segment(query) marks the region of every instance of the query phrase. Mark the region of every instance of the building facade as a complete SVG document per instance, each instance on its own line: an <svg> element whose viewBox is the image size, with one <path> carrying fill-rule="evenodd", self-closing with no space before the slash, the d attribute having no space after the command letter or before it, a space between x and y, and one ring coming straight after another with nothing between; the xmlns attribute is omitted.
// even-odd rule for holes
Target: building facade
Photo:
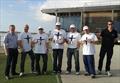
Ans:
<svg viewBox="0 0 120 83"><path fill-rule="evenodd" d="M113 20L114 22L114 26L116 30L120 33L120 1L118 0L110 1L112 0L101 0L101 2L98 0L85 0L84 2L81 0L71 0L73 1L69 0L71 1L66 0L66 2L59 2L59 5L56 0L56 4L55 2L50 2L53 3L52 6L48 4L46 4L46 8L45 6L41 11L44 13L46 13L51 15L55 15L56 17L56 21L60 21L62 24L62 28L66 30L67 32L70 25L71 24L75 24L77 26L77 30L80 31L81 31L83 26L86 25L88 25L89 26L91 31L94 32L98 32L105 28L106 26L106 22L109 20ZM69 2L70 4L67 6L66 6ZM66 4L65 6L60 4ZM53 0L49 0L51 1Z"/></svg>

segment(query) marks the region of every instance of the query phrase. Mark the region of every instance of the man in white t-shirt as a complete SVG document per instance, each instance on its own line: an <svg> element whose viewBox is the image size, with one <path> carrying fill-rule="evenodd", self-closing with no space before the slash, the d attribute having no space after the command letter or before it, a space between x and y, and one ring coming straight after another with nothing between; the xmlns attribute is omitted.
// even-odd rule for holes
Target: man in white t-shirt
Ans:
<svg viewBox="0 0 120 83"><path fill-rule="evenodd" d="M35 60L34 54L32 50L32 49L31 45L32 47L31 43L32 37L31 33L28 32L29 28L29 26L27 25L25 25L24 30L24 32L19 35L18 39L20 48L21 48L22 53L20 54L22 54L21 57L20 70L20 77L24 75L24 67L25 63L26 55L29 54L31 61L31 71L34 72L34 58Z"/></svg>
<svg viewBox="0 0 120 83"><path fill-rule="evenodd" d="M95 65L94 60L95 48L94 44L95 44L97 40L98 42L98 40L95 34L89 32L89 30L88 26L84 26L83 29L83 30L85 34L82 36L80 42L81 40L81 44L83 44L83 59L85 67L86 72L85 73L86 77L87 75L91 75L91 78L95 78L95 73L96 75L95 70Z"/></svg>
<svg viewBox="0 0 120 83"><path fill-rule="evenodd" d="M60 22L57 22L56 25L56 27L52 33L50 37L51 40L52 38L52 42L53 56L53 72L56 73L61 73L62 60L63 54L64 43L66 38L66 33L62 28L61 30L61 26Z"/></svg>
<svg viewBox="0 0 120 83"><path fill-rule="evenodd" d="M47 68L47 62L48 58L47 53L48 49L47 51L48 47L48 36L44 31L43 33L43 28L39 27L38 26L39 33L34 36L32 42L34 45L34 51L36 59L36 67L37 75L40 75L41 73L39 62L40 61L40 57L42 57L43 61L42 74L46 74Z"/></svg>
<svg viewBox="0 0 120 83"><path fill-rule="evenodd" d="M67 35L67 42L68 46L67 53L67 69L66 74L67 74L71 73L72 63L72 55L74 55L75 63L76 75L77 75L81 74L78 72L80 72L79 61L79 48L80 44L79 41L81 37L80 32L79 34L76 30L76 26L73 24L71 24L69 30L70 28L70 31Z"/></svg>

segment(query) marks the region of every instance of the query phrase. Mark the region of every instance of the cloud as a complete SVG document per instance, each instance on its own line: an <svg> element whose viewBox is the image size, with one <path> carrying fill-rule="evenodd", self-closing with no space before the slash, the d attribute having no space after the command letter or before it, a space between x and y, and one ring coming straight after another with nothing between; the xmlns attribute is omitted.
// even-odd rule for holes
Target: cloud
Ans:
<svg viewBox="0 0 120 83"><path fill-rule="evenodd" d="M55 18L55 17L41 12L41 8L39 9L37 9L36 12L36 17L38 20L42 19L44 21L48 21L46 22L51 21Z"/></svg>
<svg viewBox="0 0 120 83"><path fill-rule="evenodd" d="M42 13L41 10L44 6L44 3L46 3L46 0L45 2L41 4L41 2L37 5L31 5L33 4L29 5L29 9L35 13L35 19L37 19L39 21L43 21L47 22L52 21L56 18L55 17L48 14Z"/></svg>
<svg viewBox="0 0 120 83"><path fill-rule="evenodd" d="M33 18L39 22L36 23L38 28L38 26L42 26L45 30L47 32L53 29L55 25L54 26L55 22L55 16L49 15L41 12L41 10L44 6L44 3L46 3L46 1L43 3L39 2L38 5L29 4L29 9L32 13L33 11L34 17ZM36 31L36 30L35 29L35 31Z"/></svg>

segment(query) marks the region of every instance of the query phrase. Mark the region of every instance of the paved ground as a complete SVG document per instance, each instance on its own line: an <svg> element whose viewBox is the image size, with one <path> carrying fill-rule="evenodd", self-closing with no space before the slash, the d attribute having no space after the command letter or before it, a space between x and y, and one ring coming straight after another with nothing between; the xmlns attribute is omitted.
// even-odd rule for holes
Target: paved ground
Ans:
<svg viewBox="0 0 120 83"><path fill-rule="evenodd" d="M72 74L68 75L65 74L66 68L66 51L65 49L63 60L63 64L62 68L63 70L63 74L61 74L61 78L63 83L120 83L120 44L119 46L115 46L114 49L114 55L112 59L111 70L111 71L113 74L113 76L111 77L107 77L104 73L105 65L103 67L103 75L98 75L97 74L96 79L92 79L89 77L84 76L84 68L82 56L81 53L82 55L81 50L83 49L80 49L80 66L81 74L77 76L76 74L75 76L74 67L74 59L73 62ZM98 61L99 55L100 45L96 45L96 51L95 60L96 70L98 65ZM104 63L105 64L105 60Z"/></svg>
<svg viewBox="0 0 120 83"><path fill-rule="evenodd" d="M66 61L67 63L66 54L66 48L65 50L63 59L63 63L62 67L63 73L61 75L62 83L120 83L120 44L119 46L115 46L114 49L114 54L112 59L111 70L112 74L113 72L113 76L111 77L107 77L105 74L104 76L105 62L104 60L103 71L103 75L98 75L97 74L96 79L92 79L89 77L85 77L84 74L84 68L82 56L82 49L80 49L80 66L81 74L77 76L76 74L75 76L74 62L74 58L73 61L72 65L73 63L72 72L70 75L66 75L65 73L66 69ZM96 49L95 62L96 68L97 70L99 55L100 45L96 45ZM4 52L2 48L0 48L0 52L2 53Z"/></svg>

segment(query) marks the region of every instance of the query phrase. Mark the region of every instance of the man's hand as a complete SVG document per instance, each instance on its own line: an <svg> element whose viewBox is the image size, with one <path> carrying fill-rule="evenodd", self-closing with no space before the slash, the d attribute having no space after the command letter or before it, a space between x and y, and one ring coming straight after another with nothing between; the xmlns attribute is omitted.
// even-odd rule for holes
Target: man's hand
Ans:
<svg viewBox="0 0 120 83"><path fill-rule="evenodd" d="M9 51L9 50L5 44L4 46L4 50L6 57L8 55Z"/></svg>

